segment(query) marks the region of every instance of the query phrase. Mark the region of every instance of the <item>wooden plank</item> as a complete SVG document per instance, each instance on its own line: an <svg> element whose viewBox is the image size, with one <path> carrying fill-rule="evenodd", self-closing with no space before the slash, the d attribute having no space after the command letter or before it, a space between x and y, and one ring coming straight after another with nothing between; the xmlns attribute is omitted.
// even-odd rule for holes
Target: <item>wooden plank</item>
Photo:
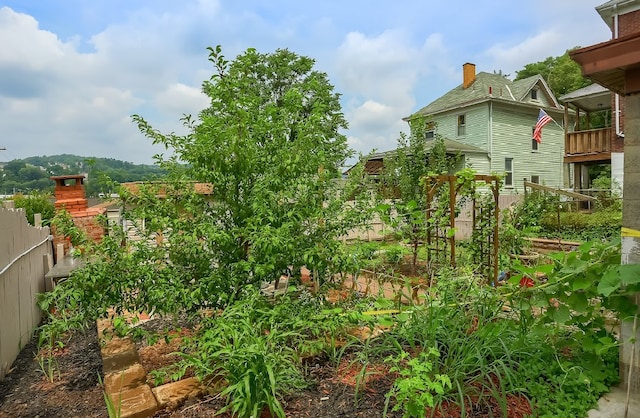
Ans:
<svg viewBox="0 0 640 418"><path fill-rule="evenodd" d="M564 190L550 187L541 185L536 183L532 183L527 181L524 182L525 187L530 187L530 188L558 194L584 201L595 201L598 200L594 197L574 192Z"/></svg>

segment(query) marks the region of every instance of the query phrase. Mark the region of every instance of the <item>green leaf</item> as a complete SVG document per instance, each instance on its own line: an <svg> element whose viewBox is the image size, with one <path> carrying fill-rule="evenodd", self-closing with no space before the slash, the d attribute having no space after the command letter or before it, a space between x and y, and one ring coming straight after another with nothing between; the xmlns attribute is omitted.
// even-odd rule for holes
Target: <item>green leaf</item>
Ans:
<svg viewBox="0 0 640 418"><path fill-rule="evenodd" d="M587 289L593 285L593 281L584 276L578 276L572 281L571 285L573 291Z"/></svg>
<svg viewBox="0 0 640 418"><path fill-rule="evenodd" d="M557 308L551 308L550 310L552 317L557 323L562 324L566 323L570 318L571 316L570 311L568 307L564 305L561 305Z"/></svg>
<svg viewBox="0 0 640 418"><path fill-rule="evenodd" d="M619 266L620 280L622 285L628 285L640 283L640 264L623 264Z"/></svg>
<svg viewBox="0 0 640 418"><path fill-rule="evenodd" d="M587 297L584 293L580 292L573 292L568 298L567 300L572 310L579 312L586 312L590 306L589 301Z"/></svg>
<svg viewBox="0 0 640 418"><path fill-rule="evenodd" d="M617 268L612 268L607 270L605 274L602 278L597 288L599 293L605 296L609 296L621 287L621 279Z"/></svg>

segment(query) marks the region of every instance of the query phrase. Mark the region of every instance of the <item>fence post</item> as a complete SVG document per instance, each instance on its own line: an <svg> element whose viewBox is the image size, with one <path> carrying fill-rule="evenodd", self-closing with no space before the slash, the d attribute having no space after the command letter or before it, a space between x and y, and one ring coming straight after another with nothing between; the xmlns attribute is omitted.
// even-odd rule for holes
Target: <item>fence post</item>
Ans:
<svg viewBox="0 0 640 418"><path fill-rule="evenodd" d="M64 254L64 244L62 243L58 243L56 246L56 264L61 262L63 260Z"/></svg>
<svg viewBox="0 0 640 418"><path fill-rule="evenodd" d="M43 255L43 260L44 272L45 276L50 271L53 266L53 261L52 254L48 253L48 254ZM45 291L49 292L53 290L54 284L54 280L51 278L45 278Z"/></svg>
<svg viewBox="0 0 640 418"><path fill-rule="evenodd" d="M42 216L40 213L36 213L35 215L34 213L34 226L38 228L41 228L42 226Z"/></svg>

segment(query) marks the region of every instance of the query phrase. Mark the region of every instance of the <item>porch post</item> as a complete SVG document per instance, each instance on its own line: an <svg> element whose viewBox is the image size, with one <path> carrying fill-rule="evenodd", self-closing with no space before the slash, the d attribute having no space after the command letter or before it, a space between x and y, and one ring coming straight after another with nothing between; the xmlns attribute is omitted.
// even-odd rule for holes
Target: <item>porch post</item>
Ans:
<svg viewBox="0 0 640 418"><path fill-rule="evenodd" d="M625 96L626 111L625 116L624 173L625 179L624 183L622 249L622 264L640 264L640 94ZM636 326L634 330L634 318L621 319L620 373L623 384L637 397L640 393L640 334L638 327L640 320L636 321ZM640 306L640 292L631 296L636 304ZM632 345L633 338L637 342Z"/></svg>

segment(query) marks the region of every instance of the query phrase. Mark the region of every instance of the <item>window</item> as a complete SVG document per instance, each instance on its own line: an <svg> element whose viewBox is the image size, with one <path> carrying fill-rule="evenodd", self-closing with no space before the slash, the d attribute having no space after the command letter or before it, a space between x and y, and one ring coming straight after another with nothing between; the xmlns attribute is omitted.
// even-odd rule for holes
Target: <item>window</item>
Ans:
<svg viewBox="0 0 640 418"><path fill-rule="evenodd" d="M465 116L466 115L462 114L457 116L457 135L460 136L464 136L466 132L465 128L466 126Z"/></svg>
<svg viewBox="0 0 640 418"><path fill-rule="evenodd" d="M513 187L513 158L505 158L505 167L504 186L507 187Z"/></svg>
<svg viewBox="0 0 640 418"><path fill-rule="evenodd" d="M532 175L531 178L531 183L540 184L540 179L539 175Z"/></svg>
<svg viewBox="0 0 640 418"><path fill-rule="evenodd" d="M535 131L535 127L532 127L532 142L531 147L532 151L538 151L538 147L539 143L533 138L533 135Z"/></svg>
<svg viewBox="0 0 640 418"><path fill-rule="evenodd" d="M428 141L434 139L435 135L435 134L434 130L427 130L425 133L425 139Z"/></svg>
<svg viewBox="0 0 640 418"><path fill-rule="evenodd" d="M531 99L533 100L537 100L538 96L538 90L536 89L532 89L531 92Z"/></svg>

